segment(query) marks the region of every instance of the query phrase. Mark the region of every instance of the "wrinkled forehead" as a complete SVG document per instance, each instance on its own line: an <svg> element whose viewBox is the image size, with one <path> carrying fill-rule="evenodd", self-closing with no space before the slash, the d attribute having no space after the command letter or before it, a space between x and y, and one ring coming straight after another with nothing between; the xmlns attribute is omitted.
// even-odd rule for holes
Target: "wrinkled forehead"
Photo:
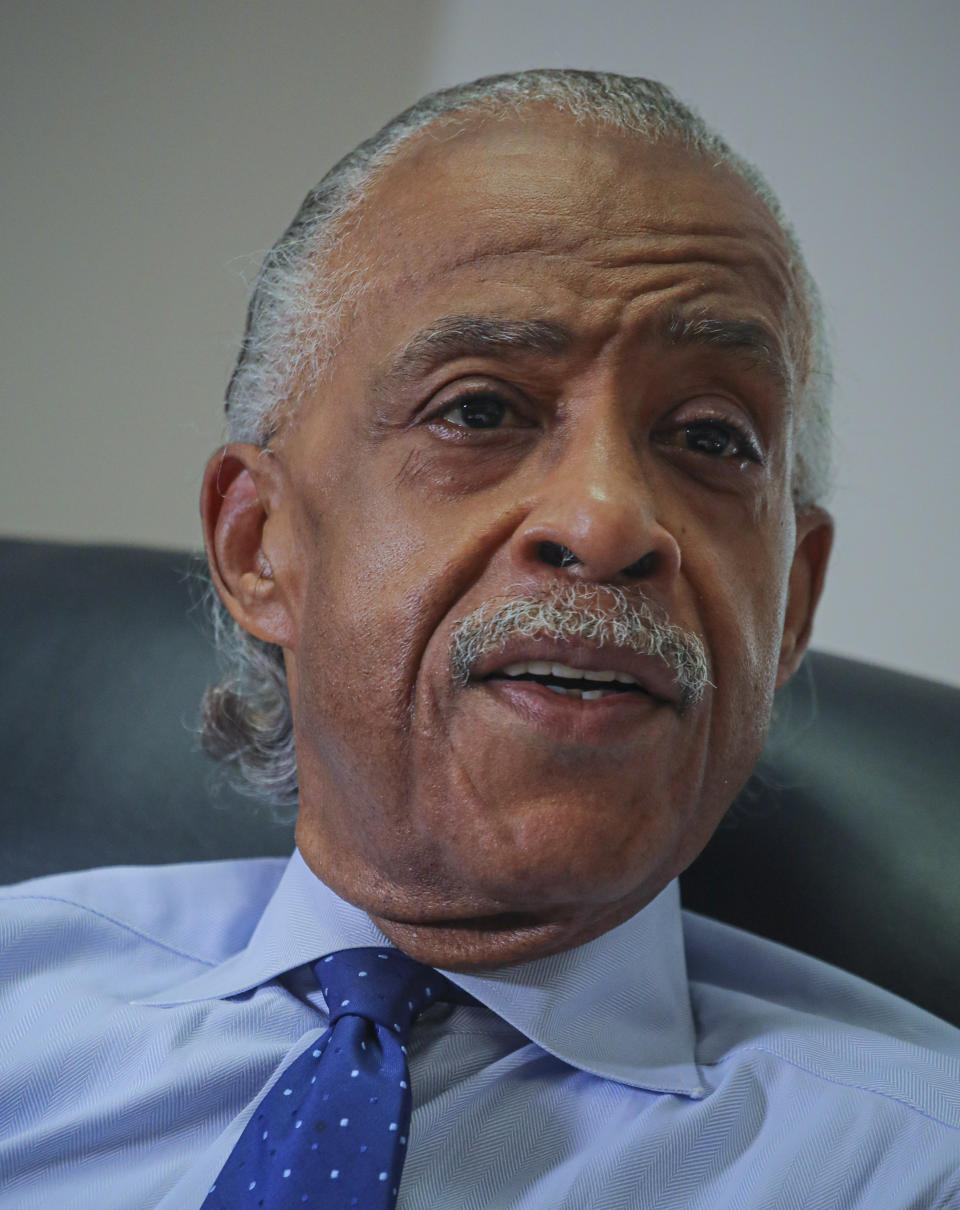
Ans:
<svg viewBox="0 0 960 1210"><path fill-rule="evenodd" d="M697 235L713 237L717 251L731 260L755 265L766 289L776 292L783 307L793 306L797 293L790 249L780 227L756 192L728 165L713 163L673 138L654 141L640 134L584 122L541 102L510 118L458 115L435 123L408 141L374 177L344 226L339 247L340 258L370 258L381 271L378 279L413 284L480 259L549 248L557 254L581 249L586 256L616 258L620 241L625 255L635 255L645 236L659 245L649 253L662 258Z"/></svg>
<svg viewBox="0 0 960 1210"><path fill-rule="evenodd" d="M721 320L762 320L795 380L802 375L807 324L787 239L765 204L738 174L669 138L654 142L633 133L577 121L549 106L509 117L457 117L436 122L407 141L371 178L358 201L348 210L316 272L313 314L324 319L328 372L371 353L358 334L375 332L378 349L405 343L411 333L447 313L484 312L519 319L560 319L560 296L610 294L614 308L642 282L643 297L688 291L688 319L696 318L700 301L718 300Z"/></svg>
<svg viewBox="0 0 960 1210"><path fill-rule="evenodd" d="M453 310L463 310L463 294L477 289L488 295L497 279L522 276L524 263L542 291L549 292L549 258L578 266L585 275L595 268L607 270L604 288L615 289L639 260L659 273L658 281L669 283L673 265L696 265L707 296L712 275L728 293L731 281L747 305L752 298L775 319L785 356L801 375L807 338L805 313L787 239L765 204L738 174L669 138L654 142L637 134L577 121L549 106L533 106L510 118L456 116L436 123L409 139L376 175L345 219L320 275L335 292L341 322L376 322L389 303L402 310L421 306L430 295L442 314L445 289L462 294ZM549 314L549 298L540 295L540 314Z"/></svg>

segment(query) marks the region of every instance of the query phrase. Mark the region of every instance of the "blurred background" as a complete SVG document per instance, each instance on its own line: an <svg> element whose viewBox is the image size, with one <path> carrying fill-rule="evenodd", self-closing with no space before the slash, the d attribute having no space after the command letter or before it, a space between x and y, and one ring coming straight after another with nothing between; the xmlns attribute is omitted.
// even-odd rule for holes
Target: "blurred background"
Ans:
<svg viewBox="0 0 960 1210"><path fill-rule="evenodd" d="M338 157L426 90L496 71L551 64L603 68L664 79L765 171L792 217L825 296L837 356L838 543L814 641L817 647L960 684L960 647L954 637L960 578L956 514L960 437L954 357L960 301L956 195L960 177L960 6L953 0L797 2L690 0L403 0L399 2L152 0L4 0L0 12L0 155L2 196L0 322L0 532L9 535L195 548L200 542L196 503L203 462L222 436L221 399L242 328L248 281L308 189Z"/></svg>

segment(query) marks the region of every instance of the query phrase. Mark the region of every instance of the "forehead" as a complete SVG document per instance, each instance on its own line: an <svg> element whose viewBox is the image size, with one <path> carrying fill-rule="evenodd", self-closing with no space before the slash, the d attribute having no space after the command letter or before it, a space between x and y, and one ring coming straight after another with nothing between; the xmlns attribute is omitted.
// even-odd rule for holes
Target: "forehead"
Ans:
<svg viewBox="0 0 960 1210"><path fill-rule="evenodd" d="M508 119L460 119L437 123L413 138L375 179L347 223L328 269L346 269L362 286L354 295L354 329L376 334L376 346L399 345L446 314L486 314L518 320L546 319L601 340L618 326L641 334L684 315L691 321L702 315L758 325L787 356L793 344L798 310L788 247L778 226L760 199L731 169L711 163L674 141L650 142L636 135L577 121L551 108L540 107ZM336 361L356 344L349 336L340 344ZM368 341L361 355L375 354Z"/></svg>

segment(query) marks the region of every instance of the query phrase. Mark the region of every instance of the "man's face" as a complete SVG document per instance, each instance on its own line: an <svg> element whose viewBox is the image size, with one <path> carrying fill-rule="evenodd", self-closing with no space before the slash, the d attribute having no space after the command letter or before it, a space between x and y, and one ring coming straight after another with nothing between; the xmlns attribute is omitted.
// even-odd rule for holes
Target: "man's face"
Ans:
<svg viewBox="0 0 960 1210"><path fill-rule="evenodd" d="M263 544L287 621L285 639L301 786L298 844L313 870L344 897L362 906L403 949L440 966L492 965L569 947L610 928L641 908L699 852L759 757L775 685L793 666L781 653L785 624L794 638L806 623L826 545L805 540L816 520L796 519L790 498L789 352L795 315L787 252L774 221L739 178L681 150L583 126L549 112L421 138L376 183L339 255L358 258L368 283L322 382L310 389L275 441ZM603 608L610 586L645 598L705 646L710 682L701 700L686 707L662 662L608 645L515 637L489 653L465 684L453 674L451 641L464 617L518 598L544 599L574 582ZM633 675L639 686L584 699L515 675L530 661Z"/></svg>

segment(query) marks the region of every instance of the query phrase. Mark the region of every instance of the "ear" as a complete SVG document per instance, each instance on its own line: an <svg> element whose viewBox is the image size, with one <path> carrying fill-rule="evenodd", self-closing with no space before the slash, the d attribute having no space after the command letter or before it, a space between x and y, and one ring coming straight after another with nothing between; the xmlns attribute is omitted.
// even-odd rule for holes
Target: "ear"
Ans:
<svg viewBox="0 0 960 1210"><path fill-rule="evenodd" d="M282 536L271 531L271 518L279 497L279 471L271 451L251 444L234 443L221 448L208 461L203 481L200 504L206 552L213 582L229 614L248 632L271 643L289 646L293 631L289 610L275 578L274 563L268 550L271 541L279 545Z"/></svg>
<svg viewBox="0 0 960 1210"><path fill-rule="evenodd" d="M822 591L833 541L834 527L832 518L824 509L814 508L798 515L796 521L796 545L788 583L787 601L776 684L778 689L789 680L798 667L809 642L814 616Z"/></svg>

